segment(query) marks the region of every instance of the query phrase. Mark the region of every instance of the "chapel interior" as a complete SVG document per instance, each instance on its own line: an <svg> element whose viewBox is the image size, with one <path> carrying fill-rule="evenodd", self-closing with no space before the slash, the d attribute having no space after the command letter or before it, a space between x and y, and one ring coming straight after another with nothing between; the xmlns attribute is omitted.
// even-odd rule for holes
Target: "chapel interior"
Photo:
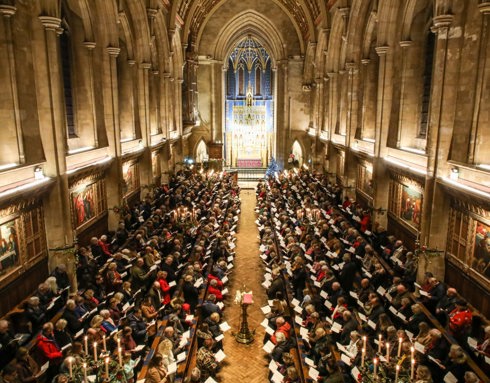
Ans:
<svg viewBox="0 0 490 383"><path fill-rule="evenodd" d="M191 164L196 172L236 172L243 189L252 188L273 164L279 171L302 167L323 175L340 190L342 200L349 198L370 213L371 223L384 228L413 251L423 249L416 279L421 282L426 271L453 287L477 310L490 319L490 0L5 0L0 0L0 297L0 318L9 315L60 264L66 265L72 288L76 291L76 247L119 227L121 210L151 196L154 189L167 184L172 176Z"/></svg>

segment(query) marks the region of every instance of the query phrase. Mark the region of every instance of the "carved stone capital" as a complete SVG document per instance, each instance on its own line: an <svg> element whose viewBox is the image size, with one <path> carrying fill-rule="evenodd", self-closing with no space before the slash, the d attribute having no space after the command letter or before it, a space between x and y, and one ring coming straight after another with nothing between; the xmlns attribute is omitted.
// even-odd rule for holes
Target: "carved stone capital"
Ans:
<svg viewBox="0 0 490 383"><path fill-rule="evenodd" d="M447 14L448 15L440 15L433 18L433 25L432 29L434 33L436 33L441 30L449 28L455 16L451 15Z"/></svg>
<svg viewBox="0 0 490 383"><path fill-rule="evenodd" d="M46 16L39 16L39 19L43 25L46 30L58 31L60 29L61 19L57 18L58 17Z"/></svg>
<svg viewBox="0 0 490 383"><path fill-rule="evenodd" d="M16 13L17 9L15 6L8 5L4 4L1 4L0 7L0 14L3 16L8 18L12 16Z"/></svg>
<svg viewBox="0 0 490 383"><path fill-rule="evenodd" d="M402 40L404 41L400 41L399 44L402 48L406 47L410 47L413 43L413 41L409 40Z"/></svg>
<svg viewBox="0 0 490 383"><path fill-rule="evenodd" d="M133 59L128 59L127 62L129 66L134 66L136 63L137 62Z"/></svg>
<svg viewBox="0 0 490 383"><path fill-rule="evenodd" d="M120 52L120 48L116 47L112 47L110 46L106 48L107 53L111 56L113 57L117 57L118 56Z"/></svg>
<svg viewBox="0 0 490 383"><path fill-rule="evenodd" d="M379 56L383 56L387 54L390 48L389 46L378 46L380 47L375 47L375 50L378 55Z"/></svg>
<svg viewBox="0 0 490 383"><path fill-rule="evenodd" d="M478 8L481 13L485 15L490 14L490 1L486 0L482 1L478 4Z"/></svg>
<svg viewBox="0 0 490 383"><path fill-rule="evenodd" d="M87 42L83 42L82 45L89 50L91 50L95 49L96 45L96 43L95 42L91 42L85 41Z"/></svg>
<svg viewBox="0 0 490 383"><path fill-rule="evenodd" d="M141 64L140 62L140 68L145 69L150 69L151 67L151 63L142 62Z"/></svg>
<svg viewBox="0 0 490 383"><path fill-rule="evenodd" d="M368 58L364 58L366 59L361 59L361 64L366 65L368 65L369 64L371 60Z"/></svg>

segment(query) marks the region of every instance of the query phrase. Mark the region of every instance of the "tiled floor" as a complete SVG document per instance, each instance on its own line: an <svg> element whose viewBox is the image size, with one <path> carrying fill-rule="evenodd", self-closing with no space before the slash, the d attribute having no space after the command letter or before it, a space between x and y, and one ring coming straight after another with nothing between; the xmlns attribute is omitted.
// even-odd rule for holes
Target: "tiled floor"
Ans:
<svg viewBox="0 0 490 383"><path fill-rule="evenodd" d="M263 278L263 267L259 255L259 249L258 233L255 223L256 217L254 212L255 206L255 190L241 190L241 214L239 228L237 235L237 244L234 270L229 287L230 294L226 302L225 319L233 329L225 333L224 346L224 351L227 357L223 362L223 367L218 376L220 382L229 383L263 383L268 381L268 361L265 357L265 353L262 349L264 333L264 329L260 324L264 317L260 308L268 303L265 290L261 285ZM237 290L243 290L244 285L247 290L253 290L254 302L248 309L249 318L248 318L250 330L256 329L255 341L248 345L237 343L231 332L238 332L240 323L240 306L233 303Z"/></svg>

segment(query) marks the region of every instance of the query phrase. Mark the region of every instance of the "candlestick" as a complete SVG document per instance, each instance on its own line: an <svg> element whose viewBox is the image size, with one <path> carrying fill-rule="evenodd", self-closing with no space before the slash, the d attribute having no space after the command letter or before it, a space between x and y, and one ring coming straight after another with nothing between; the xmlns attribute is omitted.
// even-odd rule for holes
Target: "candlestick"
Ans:
<svg viewBox="0 0 490 383"><path fill-rule="evenodd" d="M84 383L88 383L87 374L87 364L85 363L83 363L84 379Z"/></svg>
<svg viewBox="0 0 490 383"><path fill-rule="evenodd" d="M107 352L106 341L106 337L107 336L103 335L103 350L105 354Z"/></svg>
<svg viewBox="0 0 490 383"><path fill-rule="evenodd" d="M389 363L390 355L390 346L389 342L386 342L386 358L388 363Z"/></svg>
<svg viewBox="0 0 490 383"><path fill-rule="evenodd" d="M411 380L415 379L414 378L414 371L415 363L415 359L412 359L411 362Z"/></svg>
<svg viewBox="0 0 490 383"><path fill-rule="evenodd" d="M106 377L108 380L109 376L109 357L106 357L105 360L105 371Z"/></svg>
<svg viewBox="0 0 490 383"><path fill-rule="evenodd" d="M361 367L364 368L365 360L366 350L364 347L362 350L362 360Z"/></svg>
<svg viewBox="0 0 490 383"><path fill-rule="evenodd" d="M395 383L399 382L398 381L399 374L400 368L400 364L399 366L397 363L396 368Z"/></svg>
<svg viewBox="0 0 490 383"><path fill-rule="evenodd" d="M378 354L381 354L382 339L382 335L380 334L379 333L378 342Z"/></svg>
<svg viewBox="0 0 490 383"><path fill-rule="evenodd" d="M88 357L89 350L88 352L88 336L85 336L84 339L84 345L85 353Z"/></svg>
<svg viewBox="0 0 490 383"><path fill-rule="evenodd" d="M118 347L118 353L119 365L121 368L123 364L122 363L122 348L120 347Z"/></svg>
<svg viewBox="0 0 490 383"><path fill-rule="evenodd" d="M377 379L377 362L378 362L377 358L374 358L373 360L374 370L374 374L373 372L374 378L375 379Z"/></svg>
<svg viewBox="0 0 490 383"><path fill-rule="evenodd" d="M400 358L401 354L402 344L403 340L400 336L398 339L399 341L398 348L397 357Z"/></svg>
<svg viewBox="0 0 490 383"><path fill-rule="evenodd" d="M94 342L93 346L94 350L94 361L97 362L97 342Z"/></svg>

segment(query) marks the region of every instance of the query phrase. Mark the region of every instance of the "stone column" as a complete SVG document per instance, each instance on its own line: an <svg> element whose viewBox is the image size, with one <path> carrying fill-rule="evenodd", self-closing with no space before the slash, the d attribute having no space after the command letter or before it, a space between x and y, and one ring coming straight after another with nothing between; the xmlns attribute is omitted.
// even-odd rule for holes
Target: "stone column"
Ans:
<svg viewBox="0 0 490 383"><path fill-rule="evenodd" d="M447 211L449 203L439 186L434 184L443 161L447 158L447 150L441 150L441 140L450 140L450 134L444 134L443 105L450 92L446 92L446 83L448 79L447 66L449 29L453 19L454 15L440 15L433 18L433 26L432 31L437 34L434 56L433 83L439 86L431 88L430 127L427 134L427 172L424 189L424 194L420 232L420 243L431 248L444 249L447 235L447 228L448 218ZM434 258L430 265L424 265L424 259L419 265L418 280L422 279L424 271L435 271L438 276L443 276L445 263L443 257Z"/></svg>
<svg viewBox="0 0 490 383"><path fill-rule="evenodd" d="M348 72L347 93L347 103L346 107L347 109L346 132L346 147L350 147L352 141L355 137L356 130L357 126L356 112L358 107L358 99L357 95L358 87L359 75L358 77L359 71L357 65L353 62L346 63L346 68Z"/></svg>
<svg viewBox="0 0 490 383"><path fill-rule="evenodd" d="M388 122L389 114L384 111L391 106L386 101L386 82L389 81L387 73L387 53L390 51L388 46L375 47L376 52L379 57L378 95L377 106L374 151L373 166L373 204L375 209L381 209L373 211L373 222L377 222L386 228L387 226L387 214L389 195L389 189L390 181L383 157L386 151L386 141L389 127Z"/></svg>
<svg viewBox="0 0 490 383"><path fill-rule="evenodd" d="M274 73L275 77L274 81L275 85L274 93L276 97L275 98L277 104L275 108L275 119L276 123L275 130L275 153L277 162L280 168L286 166L287 161L287 157L289 153L287 147L291 132L290 105L290 101L288 89L288 62L284 60L278 62L278 66ZM284 111L281 114L280 111Z"/></svg>
<svg viewBox="0 0 490 383"><path fill-rule="evenodd" d="M72 292L77 290L75 257L70 252L54 251L53 249L71 247L75 240L75 235L69 203L70 200L66 162L67 144L66 139L67 135L65 122L63 113L64 109L64 99L62 83L58 37L61 30L60 26L61 20L55 17L47 16L40 16L39 19L44 27L46 82L47 87L44 94L49 100L50 127L45 127L44 141L46 158L45 175L56 179L56 185L45 202L45 215L46 225L49 229L47 233L47 241L50 252L49 266L52 270L56 265L63 263L67 266L67 271L70 277Z"/></svg>
<svg viewBox="0 0 490 383"><path fill-rule="evenodd" d="M479 39L480 43L478 58L476 88L472 122L468 154L468 164L482 162L484 155L478 155L477 148L477 144L480 126L480 110L482 99L483 90L486 83L486 78L485 69L488 65L489 26L490 20L490 1L484 0L477 6L482 16L482 20Z"/></svg>
<svg viewBox="0 0 490 383"><path fill-rule="evenodd" d="M95 98L94 89L95 86L94 81L93 69L94 65L93 52L96 46L96 42L83 42L83 47L87 48L88 62L87 69L89 81L89 96L91 104L92 117L93 131L93 145L96 149L98 146L98 136L96 116Z"/></svg>
<svg viewBox="0 0 490 383"><path fill-rule="evenodd" d="M329 99L328 120L329 124L327 126L330 141L335 130L335 125L334 121L336 121L336 116L334 113L337 101L336 96L336 92L337 72L328 72L327 75L329 79Z"/></svg>
<svg viewBox="0 0 490 383"><path fill-rule="evenodd" d="M121 134L119 124L119 110L118 87L117 64L117 58L120 52L120 48L116 47L107 47L106 51L109 57L110 96L111 102L111 111L112 129L108 131L109 144L112 154L115 158L106 174L106 185L107 205L109 209L108 226L110 230L116 230L119 220L119 215L113 212L112 207L121 205L122 197L122 159Z"/></svg>
<svg viewBox="0 0 490 383"><path fill-rule="evenodd" d="M369 72L368 66L371 61L368 57L365 59L361 59L361 63L362 65L360 71L361 71L360 78L362 90L359 92L360 98L358 102L359 107L358 110L358 127L360 130L359 135L360 139L364 137L364 123L366 120L367 115L366 108L366 102L368 101L369 93L369 86L368 82L369 78L368 74Z"/></svg>
<svg viewBox="0 0 490 383"><path fill-rule="evenodd" d="M161 108L162 112L161 111L162 119L162 133L164 134L165 138L169 139L169 133L172 125L170 120L172 115L170 112L171 103L169 95L169 91L170 73L165 71L161 79L162 87L162 102L163 104Z"/></svg>
<svg viewBox="0 0 490 383"><path fill-rule="evenodd" d="M21 121L19 107L16 73L16 68L13 42L11 18L15 15L17 8L13 6L2 4L0 4L0 13L2 16L5 35L5 39L7 54L8 66L4 70L8 71L10 81L8 85L10 89L10 97L11 107L7 108L12 111L13 116L12 121L13 122L16 136L17 145L17 160L15 160L13 156L9 158L9 162L16 162L20 164L25 163L24 147L23 142ZM8 128L5 125L1 128Z"/></svg>
<svg viewBox="0 0 490 383"><path fill-rule="evenodd" d="M139 65L139 77L140 89L139 93L140 117L141 115L140 123L142 142L145 149L139 162L140 166L140 179L141 185L149 185L153 183L153 177L151 153L151 135L150 118L149 83L149 79L151 64L144 62ZM141 190L142 195L148 191L148 189L142 189Z"/></svg>

